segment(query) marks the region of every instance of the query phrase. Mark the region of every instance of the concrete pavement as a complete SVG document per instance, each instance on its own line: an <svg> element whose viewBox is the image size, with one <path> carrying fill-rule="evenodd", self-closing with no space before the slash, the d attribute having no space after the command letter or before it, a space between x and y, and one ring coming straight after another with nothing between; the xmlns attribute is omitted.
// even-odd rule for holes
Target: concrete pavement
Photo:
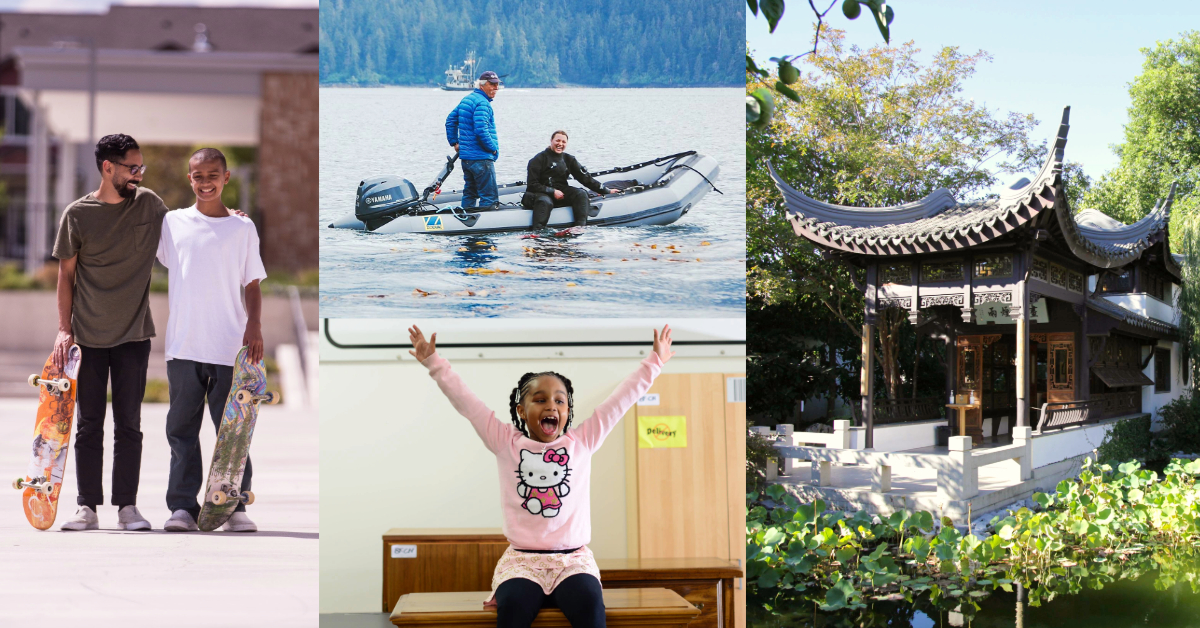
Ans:
<svg viewBox="0 0 1200 628"><path fill-rule="evenodd" d="M0 625L25 626L73 625L138 627L239 626L318 626L318 426L316 410L266 406L261 409L251 448L256 501L246 512L258 524L258 533L166 533L160 529L170 514L164 503L170 456L165 434L166 404L143 404L143 451L138 508L155 529L150 532L125 532L116 529L116 507L107 505L99 507L100 531L60 532L57 527L76 510L75 451L70 452L55 528L44 533L34 529L24 517L18 492L7 485L26 469L37 401L32 398L0 398L0 502ZM104 487L110 498L112 429L111 409L105 431ZM216 433L207 423L200 433L206 472Z"/></svg>

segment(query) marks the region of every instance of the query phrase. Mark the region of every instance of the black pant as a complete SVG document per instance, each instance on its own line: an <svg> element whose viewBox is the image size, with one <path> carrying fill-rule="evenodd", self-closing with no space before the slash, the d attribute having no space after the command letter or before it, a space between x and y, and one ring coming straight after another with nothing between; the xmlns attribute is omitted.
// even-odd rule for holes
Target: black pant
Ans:
<svg viewBox="0 0 1200 628"><path fill-rule="evenodd" d="M206 479L204 460L199 441L199 432L203 423L203 416L206 403L215 429L219 431L233 376L233 367L172 358L167 363L170 403L166 423L166 432L171 451L171 460L166 500L169 511L186 510L197 520L201 508L196 497ZM245 492L251 489L252 465L248 455L239 490ZM234 512L245 512L245 504L239 502Z"/></svg>
<svg viewBox="0 0 1200 628"><path fill-rule="evenodd" d="M104 502L102 483L103 435L107 404L106 397L111 372L112 402L114 421L114 441L112 483L112 504L118 506L135 505L139 482L142 445L142 433L140 427L140 410L145 391L151 340L129 342L108 348L81 347L81 360L77 392L78 424L75 447L78 491L77 503L94 508Z"/></svg>
<svg viewBox="0 0 1200 628"><path fill-rule="evenodd" d="M497 605L497 628L529 628L543 606L559 608L573 628L605 628L606 624L601 585L598 579L589 574L576 574L563 580L548 596L544 594L540 585L528 579L518 578L505 581L497 589L495 598Z"/></svg>
<svg viewBox="0 0 1200 628"><path fill-rule="evenodd" d="M545 228L553 207L572 207L574 226L585 226L588 215L589 203L588 193L580 189L568 186L563 192L563 199L555 199L550 195L527 192L522 196L522 205L528 209L533 209L533 229Z"/></svg>

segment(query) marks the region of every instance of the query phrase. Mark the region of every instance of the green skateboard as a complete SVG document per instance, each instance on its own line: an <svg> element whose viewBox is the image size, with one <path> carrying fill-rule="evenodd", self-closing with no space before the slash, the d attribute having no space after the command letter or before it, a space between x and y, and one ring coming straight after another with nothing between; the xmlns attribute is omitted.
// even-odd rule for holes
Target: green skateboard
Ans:
<svg viewBox="0 0 1200 628"><path fill-rule="evenodd" d="M247 359L247 350L244 346L237 355L230 392L219 429L205 491L205 499L197 523L200 530L213 531L229 519L239 503L251 504L254 500L253 492L241 492L240 487L260 402L275 404L281 401L278 394L266 391L266 373L262 362L252 363Z"/></svg>

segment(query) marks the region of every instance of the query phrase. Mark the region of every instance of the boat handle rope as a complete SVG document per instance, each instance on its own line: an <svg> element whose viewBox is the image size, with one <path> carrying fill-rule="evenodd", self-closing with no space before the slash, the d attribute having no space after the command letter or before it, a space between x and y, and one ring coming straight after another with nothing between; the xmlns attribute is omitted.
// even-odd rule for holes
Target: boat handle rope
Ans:
<svg viewBox="0 0 1200 628"><path fill-rule="evenodd" d="M668 168L666 172L664 172L664 176L674 170L681 168L685 168L694 172L700 176L718 193L724 195L704 174L692 167L686 164L675 164Z"/></svg>

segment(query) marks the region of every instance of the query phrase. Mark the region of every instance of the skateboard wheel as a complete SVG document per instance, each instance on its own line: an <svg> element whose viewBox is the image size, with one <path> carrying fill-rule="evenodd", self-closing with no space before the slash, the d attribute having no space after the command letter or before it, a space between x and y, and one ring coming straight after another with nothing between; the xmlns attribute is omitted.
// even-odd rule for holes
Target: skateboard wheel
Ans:
<svg viewBox="0 0 1200 628"><path fill-rule="evenodd" d="M244 501L245 505L250 505L254 503L254 495L252 491L248 491L244 493L245 498Z"/></svg>
<svg viewBox="0 0 1200 628"><path fill-rule="evenodd" d="M34 375L30 375L27 381L30 386L35 387L39 386L38 380L39 382L39 376L35 374Z"/></svg>
<svg viewBox="0 0 1200 628"><path fill-rule="evenodd" d="M214 491L211 498L212 503L219 506L224 504L227 500L227 495L222 491Z"/></svg>
<svg viewBox="0 0 1200 628"><path fill-rule="evenodd" d="M71 385L69 380L64 379L58 386L59 390L63 392L69 391Z"/></svg>
<svg viewBox="0 0 1200 628"><path fill-rule="evenodd" d="M277 393L272 391L265 394L265 403L272 405L280 403L282 397Z"/></svg>
<svg viewBox="0 0 1200 628"><path fill-rule="evenodd" d="M248 390L242 389L235 394L235 398L238 403L245 404L249 403L252 399L252 395Z"/></svg>
<svg viewBox="0 0 1200 628"><path fill-rule="evenodd" d="M44 496L48 498L52 495L53 491L53 484L49 483L45 483L39 490Z"/></svg>
<svg viewBox="0 0 1200 628"><path fill-rule="evenodd" d="M23 478L18 478L12 482L13 488L19 490L23 488Z"/></svg>

